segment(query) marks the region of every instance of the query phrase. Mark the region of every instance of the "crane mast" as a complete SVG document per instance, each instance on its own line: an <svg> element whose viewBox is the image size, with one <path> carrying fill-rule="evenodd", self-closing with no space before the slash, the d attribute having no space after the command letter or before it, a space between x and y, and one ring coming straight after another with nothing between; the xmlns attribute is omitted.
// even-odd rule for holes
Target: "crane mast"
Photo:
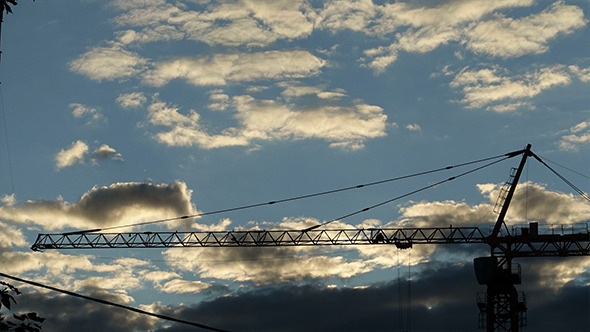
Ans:
<svg viewBox="0 0 590 332"><path fill-rule="evenodd" d="M408 249L414 245L429 244L474 244L489 245L491 256L475 258L474 263L476 277L480 285L486 285L486 292L477 293L479 312L479 327L491 331L520 331L521 327L526 325L526 301L523 293L517 291L516 285L521 285L520 266L511 261L516 258L582 256L590 256L590 232L586 229L546 233L539 232L538 223L532 222L526 227L520 228L520 232L509 232L504 220L521 174L528 157L533 156L539 159L530 149L529 143L525 149L513 153L513 156L523 154L518 168L514 169L501 191L496 207L500 211L492 232L488 235L478 227L377 228L355 229L320 229L316 226L301 230L244 230L201 232L148 232L102 233L98 230L81 231L58 234L39 234L31 249L37 251L53 249L144 248L239 247L306 246L391 245L399 249ZM506 227L507 232L502 232L502 226Z"/></svg>

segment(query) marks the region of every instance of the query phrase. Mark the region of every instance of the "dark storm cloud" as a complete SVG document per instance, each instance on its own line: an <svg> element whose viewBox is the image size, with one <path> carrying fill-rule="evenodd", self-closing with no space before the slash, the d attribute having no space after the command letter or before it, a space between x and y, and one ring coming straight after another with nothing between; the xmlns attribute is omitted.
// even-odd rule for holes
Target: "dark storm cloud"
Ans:
<svg viewBox="0 0 590 332"><path fill-rule="evenodd" d="M528 330L540 332L566 331L575 332L581 332L590 331L590 285L577 285L572 282L567 285L556 292L551 292L545 289L537 289L530 291L526 291L528 309ZM544 301L538 301L536 300L543 297Z"/></svg>
<svg viewBox="0 0 590 332"><path fill-rule="evenodd" d="M314 285L298 286L287 285L273 287L259 288L255 291L218 299L190 307L163 308L163 313L189 317L207 319L207 324L235 331L389 331L397 329L400 325L400 313L406 327L408 323L407 300L408 289L406 277L402 275L401 284L395 281L364 288L347 288L333 289ZM477 307L475 301L475 293L477 286L471 264L458 267L446 266L428 271L423 278L411 282L410 288L412 305L410 312L412 331L477 331ZM168 332L189 331L183 327L175 326L170 328L158 330ZM401 289L401 301L398 293Z"/></svg>
<svg viewBox="0 0 590 332"><path fill-rule="evenodd" d="M399 284L392 269L394 281L360 289L346 288L332 289L315 285L298 286L288 285L260 288L253 291L190 306L161 308L162 313L199 320L205 320L208 325L235 331L391 331L403 328L415 331L478 331L478 309L476 303L476 292L485 292L485 287L477 284L472 263L462 265L432 264L418 276L414 276L409 289L403 272ZM532 331L587 331L590 326L587 313L589 309L588 287L572 283L557 292L551 297L529 303L529 325ZM516 286L520 290L524 287L532 297L552 291L542 287L532 277L528 286ZM177 332L190 330L180 325L158 330L158 332ZM408 316L408 289L411 294L411 307ZM548 318L556 321L546 322Z"/></svg>

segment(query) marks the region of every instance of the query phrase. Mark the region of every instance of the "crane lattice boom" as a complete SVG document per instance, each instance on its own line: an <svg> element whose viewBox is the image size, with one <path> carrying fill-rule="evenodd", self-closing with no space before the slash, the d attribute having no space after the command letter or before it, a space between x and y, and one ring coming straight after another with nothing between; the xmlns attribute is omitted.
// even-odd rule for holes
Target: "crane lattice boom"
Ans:
<svg viewBox="0 0 590 332"><path fill-rule="evenodd" d="M296 230L257 230L214 232L140 232L118 233L85 233L39 234L35 242L32 246L32 250L61 249L127 248L214 247L255 247L288 246L341 245L394 245L398 248L408 248L417 244L489 244L489 238L477 227L443 227L438 228L382 228L360 229ZM569 256L590 255L590 235L586 229L574 234L529 234L501 236L496 239L500 248L509 248L513 257Z"/></svg>

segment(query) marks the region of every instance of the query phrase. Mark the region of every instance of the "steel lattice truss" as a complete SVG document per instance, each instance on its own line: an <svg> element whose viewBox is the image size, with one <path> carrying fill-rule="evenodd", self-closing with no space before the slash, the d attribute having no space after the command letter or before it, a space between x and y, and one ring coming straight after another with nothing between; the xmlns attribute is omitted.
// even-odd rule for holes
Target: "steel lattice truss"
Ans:
<svg viewBox="0 0 590 332"><path fill-rule="evenodd" d="M393 244L402 247L413 244L468 243L486 243L484 234L476 227L458 227L454 228L433 228L363 229L311 230L307 231L295 230L260 230L213 232L142 232L120 233L87 233L39 234L32 248L33 250L56 249L115 248L158 248L181 247L253 247L276 246L341 245Z"/></svg>
<svg viewBox="0 0 590 332"><path fill-rule="evenodd" d="M400 249L409 248L416 244L489 244L489 238L477 227L448 227L444 228L392 228L316 230L260 230L213 232L141 232L119 233L85 233L39 234L31 248L35 250L56 249L128 248L212 247L256 247L289 246L342 245L394 245ZM579 234L560 234L504 236L498 238L497 254L501 256L508 255L515 257L572 256L590 255L590 235L587 231Z"/></svg>

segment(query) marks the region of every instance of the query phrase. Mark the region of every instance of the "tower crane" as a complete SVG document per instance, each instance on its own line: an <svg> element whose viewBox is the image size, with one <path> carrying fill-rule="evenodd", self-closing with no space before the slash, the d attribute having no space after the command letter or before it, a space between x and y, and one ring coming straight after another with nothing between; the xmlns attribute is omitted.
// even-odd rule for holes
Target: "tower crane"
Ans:
<svg viewBox="0 0 590 332"><path fill-rule="evenodd" d="M524 149L507 154L508 157L522 155L518 168L513 168L509 179L500 192L495 208L499 214L492 231L488 234L478 227L451 227L390 228L342 229L325 229L318 225L301 230L253 230L194 232L173 231L112 233L102 232L98 229L57 234L39 234L31 249L38 251L54 249L134 248L209 247L246 247L305 246L392 245L399 249L408 249L415 245L430 244L488 244L491 256L474 258L475 273L478 283L486 286L486 293L478 293L477 302L479 309L479 327L491 331L520 331L526 324L526 301L523 293L517 291L516 286L521 284L520 265L511 262L517 258L544 257L590 256L590 233L587 228L578 233L540 233L538 223L532 221L528 227L521 228L520 233L501 232L502 226L506 227L505 217L527 159L532 156L544 164L542 160L531 151L531 144Z"/></svg>

